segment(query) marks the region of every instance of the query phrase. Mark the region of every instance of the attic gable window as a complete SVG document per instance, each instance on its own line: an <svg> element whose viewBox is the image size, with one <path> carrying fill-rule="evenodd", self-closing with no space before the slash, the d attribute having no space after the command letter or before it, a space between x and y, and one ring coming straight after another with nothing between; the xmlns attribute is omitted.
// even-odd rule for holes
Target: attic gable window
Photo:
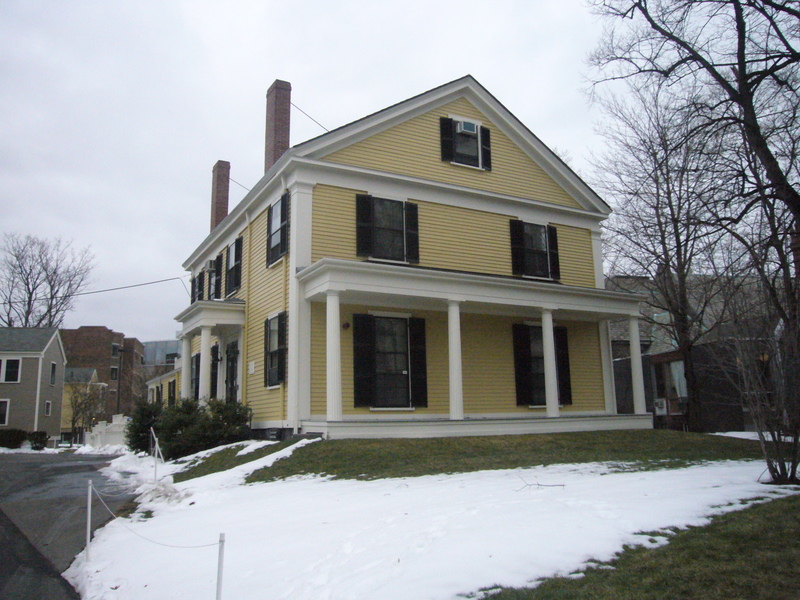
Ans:
<svg viewBox="0 0 800 600"><path fill-rule="evenodd" d="M491 141L490 130L476 121L447 117L440 117L441 161L474 167L488 171L492 170L491 151Z"/></svg>
<svg viewBox="0 0 800 600"><path fill-rule="evenodd" d="M372 197L367 195L357 195L356 220L356 243L358 255L370 258L402 262L417 263L419 259L418 208L414 203Z"/></svg>
<svg viewBox="0 0 800 600"><path fill-rule="evenodd" d="M552 225L543 225L528 223L517 220L510 220L510 229L512 264L513 275L544 278L555 280L560 280L560 267L558 249L557 229Z"/></svg>

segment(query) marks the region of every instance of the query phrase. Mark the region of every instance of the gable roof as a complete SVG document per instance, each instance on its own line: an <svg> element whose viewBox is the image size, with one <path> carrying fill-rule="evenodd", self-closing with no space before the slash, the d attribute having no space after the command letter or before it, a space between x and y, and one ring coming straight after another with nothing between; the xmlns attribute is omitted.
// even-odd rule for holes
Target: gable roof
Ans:
<svg viewBox="0 0 800 600"><path fill-rule="evenodd" d="M90 383L96 374L96 369L91 367L69 367L65 369L64 383Z"/></svg>
<svg viewBox="0 0 800 600"><path fill-rule="evenodd" d="M218 226L213 229L182 265L187 270L204 254L207 247L230 233L230 229L238 226L267 190L276 191L285 184L279 176L291 163L301 164L308 161L316 165L326 165L321 159L325 156L398 124L460 98L466 98L538 165L580 205L585 213L596 215L603 219L611 213L611 208L560 158L470 74L400 102L289 148L267 171Z"/></svg>
<svg viewBox="0 0 800 600"><path fill-rule="evenodd" d="M44 351L58 331L58 328L0 328L0 352L39 353Z"/></svg>

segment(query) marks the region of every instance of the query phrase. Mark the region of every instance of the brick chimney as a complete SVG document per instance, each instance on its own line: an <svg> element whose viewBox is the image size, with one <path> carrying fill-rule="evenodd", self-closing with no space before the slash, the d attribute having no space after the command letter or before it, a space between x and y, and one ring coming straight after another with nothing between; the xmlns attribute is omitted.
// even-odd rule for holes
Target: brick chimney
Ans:
<svg viewBox="0 0 800 600"><path fill-rule="evenodd" d="M289 148L290 138L291 83L276 79L267 92L266 115L265 156L265 174Z"/></svg>
<svg viewBox="0 0 800 600"><path fill-rule="evenodd" d="M230 171L230 163L227 161L219 160L214 166L212 172L211 220L210 221L210 226L211 232L228 214L229 191Z"/></svg>

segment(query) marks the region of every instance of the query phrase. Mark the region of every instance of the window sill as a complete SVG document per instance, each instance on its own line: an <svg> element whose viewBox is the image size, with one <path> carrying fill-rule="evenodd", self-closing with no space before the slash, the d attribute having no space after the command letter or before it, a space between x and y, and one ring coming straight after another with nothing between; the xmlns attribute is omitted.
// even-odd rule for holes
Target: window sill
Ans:
<svg viewBox="0 0 800 600"><path fill-rule="evenodd" d="M277 259L271 263L268 264L267 267L268 270L283 262L284 262L285 259L287 255L285 254L283 255L282 255Z"/></svg>
<svg viewBox="0 0 800 600"><path fill-rule="evenodd" d="M461 163L453 161L450 161L450 164L454 166L462 167L483 172L488 172L490 171L480 166L468 165L470 164Z"/></svg>
<svg viewBox="0 0 800 600"><path fill-rule="evenodd" d="M415 407L369 407L370 412L413 412L416 410Z"/></svg>
<svg viewBox="0 0 800 600"><path fill-rule="evenodd" d="M273 385L269 385L265 388L269 391L276 390L280 390L282 386L282 384L280 383L278 384Z"/></svg>

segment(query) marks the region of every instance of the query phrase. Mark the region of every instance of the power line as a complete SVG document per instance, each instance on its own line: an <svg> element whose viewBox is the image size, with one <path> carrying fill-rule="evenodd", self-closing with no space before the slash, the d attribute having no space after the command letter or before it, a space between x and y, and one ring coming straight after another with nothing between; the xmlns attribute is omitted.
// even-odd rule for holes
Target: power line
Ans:
<svg viewBox="0 0 800 600"><path fill-rule="evenodd" d="M325 127L315 119L309 115L309 114L304 111L293 102L291 102L292 107L293 106L303 114L323 129L327 132L331 131Z"/></svg>
<svg viewBox="0 0 800 600"><path fill-rule="evenodd" d="M183 281L183 277L173 277L170 278L111 288L81 292L69 295L35 298L31 302L43 302L55 300L59 300L78 296L91 295L122 290L153 285L176 280L181 281L188 295L188 289ZM29 302L28 300L9 300L3 302L3 304L24 304Z"/></svg>

